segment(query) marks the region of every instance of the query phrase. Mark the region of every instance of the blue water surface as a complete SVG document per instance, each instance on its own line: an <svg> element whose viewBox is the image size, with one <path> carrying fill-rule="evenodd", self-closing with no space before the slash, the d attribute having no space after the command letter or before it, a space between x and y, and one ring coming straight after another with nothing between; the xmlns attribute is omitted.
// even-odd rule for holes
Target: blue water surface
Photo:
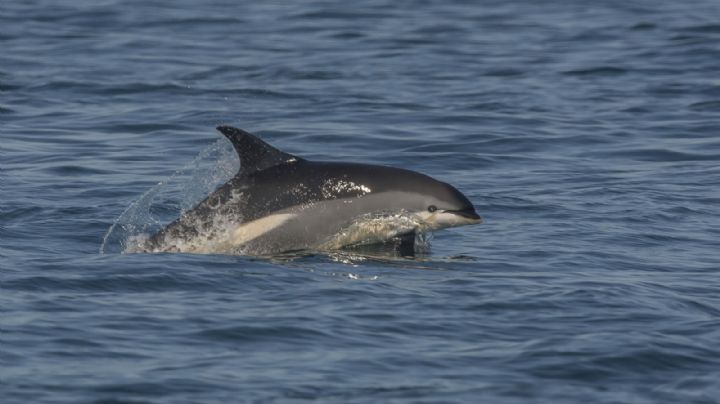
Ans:
<svg viewBox="0 0 720 404"><path fill-rule="evenodd" d="M0 403L178 403L318 401L326 402L655 403L718 403L720 389L720 1L423 1L309 2L4 0L0 7ZM104 237L123 214L135 226L181 211L183 197L201 195L219 179L208 174L227 161L229 146L212 128L227 123L256 133L283 150L311 159L367 162L413 169L454 184L473 201L485 224L436 232L429 250L412 258L355 254L311 254L271 258L178 254L123 254L116 238L100 253ZM151 189L159 190L153 208L136 202Z"/></svg>

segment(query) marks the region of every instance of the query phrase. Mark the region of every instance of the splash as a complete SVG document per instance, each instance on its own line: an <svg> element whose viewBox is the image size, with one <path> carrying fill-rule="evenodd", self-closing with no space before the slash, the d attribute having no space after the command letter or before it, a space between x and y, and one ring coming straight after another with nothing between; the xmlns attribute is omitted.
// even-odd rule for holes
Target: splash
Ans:
<svg viewBox="0 0 720 404"><path fill-rule="evenodd" d="M350 225L334 235L320 245L319 250L335 250L345 247L385 243L407 234L415 234L414 246L416 250L423 251L429 250L430 241L432 237L431 227L418 215L405 211L382 212L363 215L358 217Z"/></svg>
<svg viewBox="0 0 720 404"><path fill-rule="evenodd" d="M103 239L100 249L100 254L111 253L140 252L150 234L158 230L165 224L180 216L194 206L220 185L232 177L239 170L239 161L229 142L220 139L199 153L192 161L173 173L170 177L160 182L147 191L139 198L128 206L109 228Z"/></svg>
<svg viewBox="0 0 720 404"><path fill-rule="evenodd" d="M164 235L160 243L150 243L149 233L143 233L129 238L124 253L145 253L176 252L206 254L218 253L229 254L236 253L236 244L232 242L234 233L237 223L242 221L242 216L220 213L208 215L209 220L193 215L182 216L180 220L184 229L191 229L192 235L181 232L170 232Z"/></svg>

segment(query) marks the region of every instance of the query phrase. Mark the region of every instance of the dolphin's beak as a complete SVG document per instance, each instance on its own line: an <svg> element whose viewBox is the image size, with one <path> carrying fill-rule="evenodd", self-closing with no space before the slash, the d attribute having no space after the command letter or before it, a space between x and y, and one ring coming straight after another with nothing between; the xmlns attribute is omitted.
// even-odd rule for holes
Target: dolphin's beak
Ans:
<svg viewBox="0 0 720 404"><path fill-rule="evenodd" d="M476 224L482 223L482 219L476 212L472 207L468 209L460 210L447 210L446 212L462 217L470 221L471 223Z"/></svg>

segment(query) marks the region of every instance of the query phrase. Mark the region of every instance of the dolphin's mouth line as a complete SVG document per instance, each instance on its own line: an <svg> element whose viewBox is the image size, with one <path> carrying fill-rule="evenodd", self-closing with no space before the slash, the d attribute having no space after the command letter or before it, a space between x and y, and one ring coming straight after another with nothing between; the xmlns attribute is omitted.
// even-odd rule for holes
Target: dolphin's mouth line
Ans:
<svg viewBox="0 0 720 404"><path fill-rule="evenodd" d="M477 223L482 223L482 219L474 210L470 209L465 209L467 210L447 210L444 212L450 213L475 221L479 222Z"/></svg>

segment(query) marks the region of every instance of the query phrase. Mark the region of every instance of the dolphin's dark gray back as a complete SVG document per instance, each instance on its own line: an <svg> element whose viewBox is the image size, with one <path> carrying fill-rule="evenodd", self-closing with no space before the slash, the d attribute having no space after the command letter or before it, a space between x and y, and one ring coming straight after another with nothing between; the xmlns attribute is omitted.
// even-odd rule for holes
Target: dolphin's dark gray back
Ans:
<svg viewBox="0 0 720 404"><path fill-rule="evenodd" d="M366 194L401 189L418 193L435 191L448 194L452 198L466 198L451 185L437 181L426 175L409 170L386 166L354 163L309 161L281 151L268 144L259 138L243 130L228 126L218 126L218 130L231 141L241 161L241 168L236 177L218 190L215 194L227 194L236 189L253 189L246 193L245 220L252 220L265 214L292 206L316 202L328 199L340 199L361 196ZM331 190L325 189L330 182L343 180L359 185L373 184L367 187L337 187ZM221 195L214 195L221 202L227 199ZM427 188L436 186L436 190Z"/></svg>

